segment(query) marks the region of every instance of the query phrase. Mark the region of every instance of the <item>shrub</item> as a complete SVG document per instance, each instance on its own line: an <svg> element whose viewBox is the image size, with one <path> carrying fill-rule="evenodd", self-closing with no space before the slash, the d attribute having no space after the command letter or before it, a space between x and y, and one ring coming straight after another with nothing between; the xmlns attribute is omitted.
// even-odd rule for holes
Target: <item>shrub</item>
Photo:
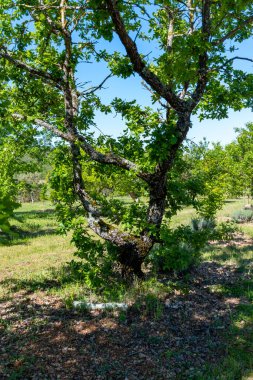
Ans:
<svg viewBox="0 0 253 380"><path fill-rule="evenodd" d="M7 240L14 234L11 230L11 226L9 220L9 219L14 217L14 209L20 206L17 202L10 197L8 196L1 197L1 193L0 196L0 244L6 244Z"/></svg>
<svg viewBox="0 0 253 380"><path fill-rule="evenodd" d="M249 222L253 221L253 210L236 210L232 215L232 219L237 223L242 223Z"/></svg>
<svg viewBox="0 0 253 380"><path fill-rule="evenodd" d="M213 240L230 240L234 238L234 234L239 231L238 225L237 227L234 222L228 221L218 224L217 227L215 229L214 233Z"/></svg>
<svg viewBox="0 0 253 380"><path fill-rule="evenodd" d="M191 220L191 226L194 232L195 231L212 230L216 227L216 224L214 219L198 218L196 218Z"/></svg>
<svg viewBox="0 0 253 380"><path fill-rule="evenodd" d="M208 240L230 240L234 237L234 233L238 231L238 227L236 226L234 222L228 221L217 224L215 220L211 219L200 218L198 219L192 219L191 224L192 229L195 231L199 231L206 232L206 236Z"/></svg>
<svg viewBox="0 0 253 380"><path fill-rule="evenodd" d="M209 219L202 218L198 219L193 219L190 225L186 226L181 225L173 230L165 227L162 228L161 238L161 242L155 245L150 254L149 261L157 271L168 272L174 271L178 272L187 270L191 267L199 262L202 250L210 240L228 240L232 238L234 233L237 229L233 223L229 222L221 223L217 225L214 219Z"/></svg>
<svg viewBox="0 0 253 380"><path fill-rule="evenodd" d="M200 257L200 253L208 240L209 235L208 230L203 229L195 231L191 226L179 226L173 230L168 228L162 228L161 235L161 243L157 243L152 250L149 259L154 268L160 271L182 271L186 270L193 265L197 263Z"/></svg>
<svg viewBox="0 0 253 380"><path fill-rule="evenodd" d="M70 268L73 275L90 289L92 289L97 295L102 297L103 301L118 301L122 300L127 284L121 277L121 271L116 259L117 252L116 248L109 243L104 243L94 238L94 236L88 234L84 227L85 226L76 226L72 240L75 243L78 250L75 254L81 261L72 260L70 264Z"/></svg>
<svg viewBox="0 0 253 380"><path fill-rule="evenodd" d="M113 275L114 270L114 257L113 252L107 252L111 250L110 249L109 245L105 244L98 240L97 241L87 234L82 231L75 230L74 235L72 240L76 243L78 250L75 254L78 257L82 259L82 262L72 261L72 269L76 272L78 272L80 277L85 283L89 288L94 289L102 288L106 285L108 281L112 280L111 276Z"/></svg>

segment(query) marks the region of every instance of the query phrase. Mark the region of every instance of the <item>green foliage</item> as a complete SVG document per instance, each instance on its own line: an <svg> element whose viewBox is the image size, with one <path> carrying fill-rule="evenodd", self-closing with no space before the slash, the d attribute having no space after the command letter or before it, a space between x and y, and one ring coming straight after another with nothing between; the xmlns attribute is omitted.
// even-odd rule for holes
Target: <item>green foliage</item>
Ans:
<svg viewBox="0 0 253 380"><path fill-rule="evenodd" d="M247 195L251 197L253 196L253 184L252 180L253 176L252 162L253 158L252 150L253 146L253 123L247 123L245 127L240 129L236 129L237 135L236 141L235 141L227 146L227 151L229 163L230 175L230 187L240 195Z"/></svg>
<svg viewBox="0 0 253 380"><path fill-rule="evenodd" d="M147 206L144 202L131 200L131 198L125 193L125 197L121 197L121 199L113 197L113 194L117 193L121 190L116 188L115 188L113 193L112 192L111 197L99 196L97 194L97 200L101 206L104 216L109 219L113 223L120 224L124 230L134 233L139 233L145 228L146 224L145 218L147 211Z"/></svg>
<svg viewBox="0 0 253 380"><path fill-rule="evenodd" d="M213 216L220 209L223 204L225 197L239 197L245 195L251 197L253 193L252 186L253 185L252 178L253 174L252 169L253 152L252 143L252 123L247 123L245 127L236 130L237 134L236 140L224 147L219 144L214 144L211 146L205 141L197 145L193 144L187 146L183 156L179 158L175 166L175 174L171 174L169 186L174 187L178 189L176 196L180 199L189 198L190 203L198 210L199 214L205 218ZM171 189L168 187L168 195Z"/></svg>
<svg viewBox="0 0 253 380"><path fill-rule="evenodd" d="M83 260L80 262L72 262L72 269L78 273L80 277L89 288L94 289L100 289L105 287L109 282L112 286L112 282L115 282L115 278L113 278L113 270L115 266L116 257L115 256L115 249L109 244L103 243L91 236L84 229L82 225L81 227L75 229L72 240L75 244L78 250L75 255Z"/></svg>
<svg viewBox="0 0 253 380"><path fill-rule="evenodd" d="M189 226L180 226L174 229L170 229L163 225L161 232L161 242L155 245L150 255L150 262L158 269L166 272L175 271L183 271L187 269L198 262L200 257L201 249L203 249L209 237L209 229L203 229L195 231Z"/></svg>
<svg viewBox="0 0 253 380"><path fill-rule="evenodd" d="M231 222L222 222L217 225L214 219L197 218L199 219L192 219L191 225L182 225L175 228L176 229L169 228L165 225L163 225L161 233L161 242L156 244L152 250L148 260L155 268L164 272L169 272L173 271L178 272L185 271L198 263L201 257L201 254L209 241L216 240L228 240L232 239L237 229L236 225Z"/></svg>
<svg viewBox="0 0 253 380"><path fill-rule="evenodd" d="M130 232L138 233L146 226L145 221L145 217L147 210L147 205L142 201L136 202L131 200L129 194L133 193L139 197L146 194L145 186L140 187L140 181L132 179L131 173L118 172L111 168L88 161L84 157L83 175L85 180L86 188L92 196L97 205L99 206L104 217L112 223L120 224L123 229ZM74 190L73 177L73 172L69 148L64 145L60 145L52 151L53 169L50 175L51 195L52 199L55 203L62 228L68 230L75 227L78 223L79 217L84 217L85 213L79 204Z"/></svg>
<svg viewBox="0 0 253 380"><path fill-rule="evenodd" d="M133 68L131 62L129 58L121 55L119 53L115 52L111 59L110 58L109 66L113 74L123 78L126 78L132 75L133 73Z"/></svg>
<svg viewBox="0 0 253 380"><path fill-rule="evenodd" d="M0 239L2 234L1 233L8 234L10 231L10 226L9 219L14 216L14 211L19 205L16 200L18 188L17 183L14 178L15 173L18 169L18 159L16 158L16 154L19 150L17 146L16 148L13 140L3 139L5 140L0 141L0 205Z"/></svg>
<svg viewBox="0 0 253 380"><path fill-rule="evenodd" d="M8 120L1 120L0 121L0 230L5 233L10 233L10 228L9 219L14 216L14 210L19 206L20 196L24 189L34 190L40 186L39 179L37 185L34 183L38 178L38 172L43 169L44 160L43 156L48 152L47 141L42 142L35 132L31 130L19 129L19 126L16 126L16 131L14 124ZM19 138L17 138L16 133L18 133ZM31 182L31 177L35 177ZM36 178L35 172L37 172L37 176Z"/></svg>
<svg viewBox="0 0 253 380"><path fill-rule="evenodd" d="M228 241L233 239L235 234L239 232L239 230L235 223L234 222L226 221L227 222L222 222L217 225L214 232L213 240L221 240Z"/></svg>
<svg viewBox="0 0 253 380"><path fill-rule="evenodd" d="M252 179L253 172L252 171L252 145L253 139L252 124L248 122L245 127L240 129L236 129L237 135L236 140L222 148L219 144L214 145L211 149L208 150L201 162L203 168L209 176L209 189L207 188L210 198L216 198L215 202L219 208L219 203L222 203L222 199L224 195L228 197L239 197L245 195L251 197L253 193L252 186L253 186ZM201 174L202 168L198 166ZM214 181L210 181L212 177Z"/></svg>
<svg viewBox="0 0 253 380"><path fill-rule="evenodd" d="M225 155L222 147L218 143L211 148L205 140L198 144L189 144L178 152L173 168L168 175L167 190L167 197L168 209L165 214L169 219L185 206L190 206L194 207L201 218L208 219L214 219L217 212L223 206L225 198L227 194L227 172L224 166L224 159Z"/></svg>
<svg viewBox="0 0 253 380"><path fill-rule="evenodd" d="M200 117L226 117L229 108L240 109L252 103L252 77L243 71L234 69L233 60L227 60L226 43L229 38L231 52L252 33L252 24L246 21L252 12L252 4L248 1L226 2L212 2L192 1L192 9L185 2L138 0L134 3L121 0L114 2L121 16L115 16L121 24L121 17L125 26L115 26L110 15L110 7L103 1L89 0L87 13L87 1L69 1L66 8L52 5L47 1L45 6L33 1L12 3L0 0L1 54L1 116L3 124L0 129L0 136L10 135L28 141L36 138L51 139L53 130L58 137L53 139L55 147L52 157L54 168L50 178L53 199L57 207L62 232L74 231L73 239L80 255L85 261L83 275L88 286L99 286L101 277L112 270L115 253L113 248L88 234L85 217L90 217L90 208L94 207L105 221L141 239L144 233L150 237L155 229L159 230L163 214L157 218L158 222L149 223L148 210L152 210L145 197L160 180L164 181L168 169L167 189L162 189L163 196L167 192L166 215L169 219L185 206L193 206L201 217L211 220L222 206L227 190L226 184L228 172L222 168L227 161L223 148L218 145L211 150L198 148L188 153L177 152L190 126L190 113L199 112ZM108 100L106 105L95 92L103 89L104 82L88 84L93 78L77 77L87 63L103 65L114 76L125 79L137 72L151 91L152 107L143 107L134 100L128 101L118 97ZM195 261L204 242L207 228L202 227L196 230L181 226L173 231L162 226L160 249L166 257L165 269L185 269ZM1 191L2 209L6 211L6 203L13 211L16 189L16 179L20 180L20 190L27 193L34 191L34 183L30 183L27 173L18 178L12 171ZM96 123L96 115L99 111L104 117L115 112L123 117L126 130L117 138L104 135ZM59 136L80 148L79 157L71 157L71 150L65 144L57 142ZM84 181L74 185L73 164L78 166L79 176L82 170ZM126 44L124 54L113 35L120 30L127 34L119 39ZM133 192L140 198L139 202L117 199L127 195ZM35 125L46 126L49 132L34 132ZM168 34L168 21L173 30L172 35ZM242 92L237 91L241 80L243 84ZM251 174L244 164L248 180ZM2 217L6 226L9 215ZM245 162L249 163L252 157L248 155ZM210 21L207 15L210 2ZM95 128L102 133L97 136ZM161 206L160 215L165 211Z"/></svg>
<svg viewBox="0 0 253 380"><path fill-rule="evenodd" d="M14 213L13 213L16 208L20 206L18 203L11 199L11 198L9 194L4 196L0 196L0 243L1 241L1 236L3 232L4 236L9 233L10 233L10 227L9 218L14 217Z"/></svg>
<svg viewBox="0 0 253 380"><path fill-rule="evenodd" d="M71 166L70 153L68 147L64 145L60 145L54 149L52 153L52 160L53 166L49 178L50 185L52 189L51 197L57 205L57 210L62 219L63 224L69 219L72 212L70 207L69 209L65 206L72 206L76 200L76 197L74 193L73 178L73 170Z"/></svg>
<svg viewBox="0 0 253 380"><path fill-rule="evenodd" d="M214 144L212 148L208 148L205 141L198 146L193 146L188 157L191 164L192 171L199 182L201 187L196 207L200 216L206 219L210 219L214 218L217 211L223 206L226 195L227 188L226 185L227 172L224 166L224 160L225 158L224 151L220 144Z"/></svg>

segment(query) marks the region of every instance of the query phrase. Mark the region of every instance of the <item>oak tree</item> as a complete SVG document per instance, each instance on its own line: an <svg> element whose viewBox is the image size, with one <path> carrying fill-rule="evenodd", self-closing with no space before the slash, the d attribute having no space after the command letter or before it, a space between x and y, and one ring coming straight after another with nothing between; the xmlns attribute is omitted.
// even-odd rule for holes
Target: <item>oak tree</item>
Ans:
<svg viewBox="0 0 253 380"><path fill-rule="evenodd" d="M236 60L251 60L247 57L227 56L227 49L233 50L252 34L253 8L251 1L186 0L138 0L134 1L114 0L61 0L52 2L47 0L6 1L0 0L1 31L0 46L1 70L1 93L3 100L3 117L16 123L18 129L41 128L67 143L69 147L59 146L57 156L58 163L62 162L64 169L54 176L61 181L63 190L65 179L73 193L73 199L77 197L87 220L89 228L102 239L115 247L117 261L123 265L124 269L142 275L142 264L156 242L161 242L160 231L167 203L168 174L172 169L178 153L192 125L191 115L198 112L201 117L226 117L228 107L238 109L250 104L251 75L241 70L235 70L233 65ZM105 202L95 190L86 186L85 169L88 165L100 175L127 178L135 178L148 196L148 202L141 205L140 210L135 209L136 217L139 211L140 224L134 230L115 221L113 216L108 210L110 202L103 208ZM153 107L143 107L134 101L127 101L120 95L109 104L102 102L98 92L112 75L125 79L135 74L139 76L152 99ZM94 123L96 109L105 114L115 112L122 115L126 125L126 132L117 139L106 136L96 136L89 131ZM89 85L96 78L85 77L84 66L97 61L105 63L112 73L99 84ZM240 80L245 91L235 91ZM118 49L118 38L124 49ZM121 207L125 216L127 207ZM83 76L80 83L80 69ZM69 178L72 174L73 186Z"/></svg>

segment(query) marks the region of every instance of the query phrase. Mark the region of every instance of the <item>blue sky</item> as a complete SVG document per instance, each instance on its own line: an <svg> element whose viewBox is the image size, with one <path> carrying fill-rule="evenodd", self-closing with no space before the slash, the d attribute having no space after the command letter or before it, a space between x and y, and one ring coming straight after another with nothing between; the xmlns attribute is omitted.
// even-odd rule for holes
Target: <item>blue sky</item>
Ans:
<svg viewBox="0 0 253 380"><path fill-rule="evenodd" d="M245 109L239 112L229 111L229 118L221 120L205 120L200 122L196 116L192 117L193 126L187 137L197 143L205 137L209 142L220 142L224 145L230 143L236 136L234 129L242 127L248 122L253 121L253 116L250 109ZM144 88L137 74L125 80L114 77L109 80L104 86L104 88L100 93L104 102L109 103L115 96L128 100L136 99L140 105L151 105L149 92ZM106 116L98 113L96 119L98 128L103 131L103 133L111 135L115 137L120 134L124 128L124 124L120 117L113 115ZM95 64L86 64L81 67L78 73L80 81L85 81L89 78L94 78L92 85L100 83L110 72L103 63L97 63ZM237 56L253 58L253 38L243 42L236 52L232 54L228 54L228 57ZM239 69L243 69L249 72L253 73L253 63L239 60L235 62L235 67ZM108 50L115 49L123 51L121 44L116 38L111 45L106 46Z"/></svg>
<svg viewBox="0 0 253 380"><path fill-rule="evenodd" d="M218 120L206 120L200 123L196 116L192 118L193 123L193 127L187 136L197 142L205 137L206 137L208 141L215 142L220 142L224 145L231 142L235 138L236 134L233 128L240 128L244 126L247 122L253 121L253 112L249 109L244 109L244 110L236 112L232 110L229 111L228 119ZM242 57L253 58L253 40L252 38L243 42L236 52L232 54L228 54L228 57L238 56ZM250 73L253 73L253 63L245 61L237 60L233 66L237 69L243 69Z"/></svg>
<svg viewBox="0 0 253 380"><path fill-rule="evenodd" d="M223 146L227 144L235 139L236 134L234 129L243 127L247 122L253 121L253 115L250 109L245 109L237 112L230 110L228 119L218 120L205 120L201 122L198 121L197 117L192 118L193 123L193 127L188 134L188 138L196 142L196 143L206 137L207 141L214 142L221 142Z"/></svg>

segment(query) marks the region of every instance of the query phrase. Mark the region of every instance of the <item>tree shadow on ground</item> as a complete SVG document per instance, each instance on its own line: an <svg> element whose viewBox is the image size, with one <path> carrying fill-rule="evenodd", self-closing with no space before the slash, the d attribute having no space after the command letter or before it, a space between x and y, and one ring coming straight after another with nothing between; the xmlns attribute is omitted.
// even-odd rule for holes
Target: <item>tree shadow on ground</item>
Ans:
<svg viewBox="0 0 253 380"><path fill-rule="evenodd" d="M21 211L17 210L14 215L18 218L51 218L49 217L54 218L55 210L56 209L50 208L43 210L39 210Z"/></svg>
<svg viewBox="0 0 253 380"><path fill-rule="evenodd" d="M63 380L116 379L159 379L241 379L249 367L248 355L252 355L252 342L253 314L252 305L243 299L212 292L210 286L229 286L238 282L242 276L235 267L206 262L194 270L189 281L187 292L174 291L163 300L166 306L159 318L155 318L134 306L130 307L126 313L73 310L67 310L58 298L41 294L30 293L35 284L23 283L23 289L10 301L2 303L0 316L2 324L0 339L1 360L0 369L0 379L54 379L59 378ZM233 373L228 376L226 358L232 348L229 336L240 345L233 358L234 362ZM245 323L236 325L234 315L240 313ZM204 370L210 366L219 366L219 373L210 369ZM243 354L246 362L242 366Z"/></svg>
<svg viewBox="0 0 253 380"><path fill-rule="evenodd" d="M213 247L209 247L209 251L211 252L211 256L213 260L217 260L219 262L230 262L235 263L235 264L239 271L243 272L246 270L252 270L253 268L253 244L246 245L242 246L237 246L233 244L225 246L219 246L217 249L215 246L215 252L216 253L212 254Z"/></svg>
<svg viewBox="0 0 253 380"><path fill-rule="evenodd" d="M20 222L22 225L17 225L15 224L11 226L11 232L6 238L5 244L10 245L14 245L27 244L27 240L42 236L59 234L58 233L57 227L50 227L55 224L55 209L48 209L44 210L20 211L16 211L15 216L16 220ZM21 223L26 223L24 228ZM36 223L32 222L36 219ZM46 220L47 223L43 225Z"/></svg>
<svg viewBox="0 0 253 380"><path fill-rule="evenodd" d="M27 295L40 291L59 290L63 286L68 284L72 284L80 280L80 276L79 276L71 271L71 264L64 264L61 268L57 268L53 267L47 269L47 273L43 276L42 275L34 276L34 278L14 278L12 277L6 278L0 281L0 287L7 289L11 293L25 292L26 296ZM9 300L10 297L7 292L6 295L0 298L0 302L4 301Z"/></svg>
<svg viewBox="0 0 253 380"><path fill-rule="evenodd" d="M36 230L37 231L30 231L22 230L21 228L17 229L16 227L15 232L18 234L14 237L13 241L14 240L13 244L20 244L20 242L19 240L25 239L25 240L34 238L42 236L50 235L54 235L58 234L57 228L41 228L41 229L37 227Z"/></svg>
<svg viewBox="0 0 253 380"><path fill-rule="evenodd" d="M0 284L3 288L8 287L9 291L16 293L17 292L25 290L26 295L33 293L37 291L42 291L49 290L53 288L55 289L59 289L62 285L59 281L55 279L41 278L31 280L27 279L16 279L8 278L1 281ZM1 299L0 297L0 302L5 300L9 298L8 295L5 296Z"/></svg>

